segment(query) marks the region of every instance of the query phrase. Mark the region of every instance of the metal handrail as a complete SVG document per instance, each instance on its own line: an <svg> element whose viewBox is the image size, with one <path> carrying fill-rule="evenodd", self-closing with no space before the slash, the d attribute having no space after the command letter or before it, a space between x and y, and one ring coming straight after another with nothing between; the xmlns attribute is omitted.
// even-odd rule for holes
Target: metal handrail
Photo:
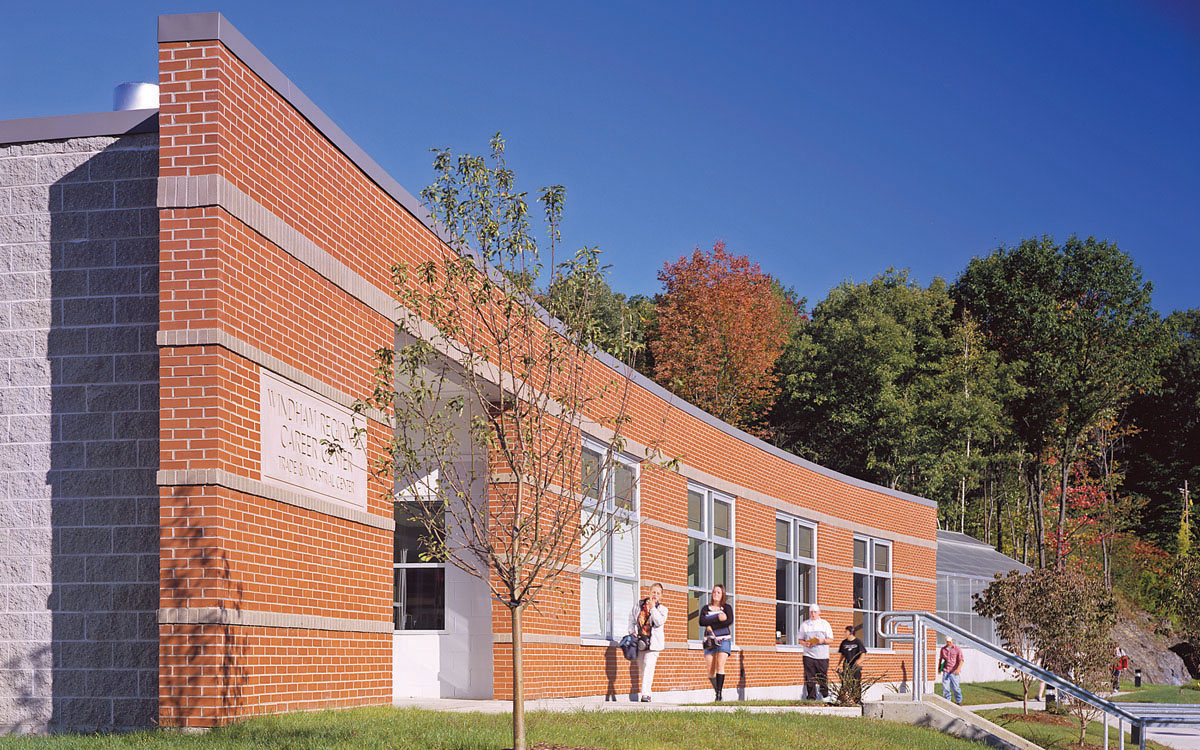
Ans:
<svg viewBox="0 0 1200 750"><path fill-rule="evenodd" d="M877 622L878 635L885 641L911 642L913 646L913 700L920 700L924 691L928 631L932 630L956 637L1003 664L1026 673L1069 696L1117 718L1119 722L1127 722L1139 728L1140 745L1144 750L1146 726L1165 726L1200 725L1200 716L1181 716L1167 717L1139 714L1125 708L1128 704L1118 705L1083 688L940 617L925 611L892 611L882 613ZM911 632L905 633L895 629L905 621ZM1122 748L1125 735L1121 734ZM1107 717L1105 727L1107 740Z"/></svg>

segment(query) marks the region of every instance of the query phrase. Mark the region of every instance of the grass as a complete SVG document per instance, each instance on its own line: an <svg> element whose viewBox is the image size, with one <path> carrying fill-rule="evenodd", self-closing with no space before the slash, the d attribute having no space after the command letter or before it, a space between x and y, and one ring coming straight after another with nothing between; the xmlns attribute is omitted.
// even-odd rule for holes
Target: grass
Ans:
<svg viewBox="0 0 1200 750"><path fill-rule="evenodd" d="M269 750L492 750L510 747L510 718L503 714L464 714L380 707L363 709L279 715L251 720L202 734L147 732L119 735L68 735L0 739L0 748L7 750ZM661 712L640 710L615 712L531 713L528 717L528 736L531 747L536 743L603 748L607 750L663 750L694 747L773 748L837 748L847 750L883 750L919 747L923 750L977 750L977 745L927 729L876 720L783 713L755 714L747 712Z"/></svg>
<svg viewBox="0 0 1200 750"><path fill-rule="evenodd" d="M1132 681L1122 681L1121 690L1125 693L1114 698L1115 702L1139 702L1200 704L1200 688L1194 683L1180 687L1176 686L1143 684L1140 688L1133 687ZM961 684L965 706L1017 701L1021 701L1021 684L1016 680ZM1030 700L1036 699L1038 683L1034 681L1030 687ZM940 684L936 689L940 696Z"/></svg>
<svg viewBox="0 0 1200 750"><path fill-rule="evenodd" d="M1028 720L1000 720L1000 716L1020 713L1020 708L1012 709L1005 708L979 711L979 715L994 722L1048 750L1075 748L1078 735L1078 721L1074 716L1056 717L1065 720L1062 726L1042 723L1032 718ZM1094 721L1089 724L1086 735L1086 743L1103 748L1103 723ZM1115 721L1110 727L1110 748L1118 745ZM1152 750L1170 750L1170 748L1148 740L1145 747ZM1044 717L1049 716L1041 712L1031 712L1031 717ZM1130 733L1126 731L1126 746L1131 747Z"/></svg>
<svg viewBox="0 0 1200 750"><path fill-rule="evenodd" d="M1126 694L1116 696L1115 700L1119 702L1139 702L1162 703L1200 704L1200 688L1194 682L1188 685L1181 686L1153 685L1144 684L1139 688L1134 688L1132 681L1122 681L1121 688Z"/></svg>
<svg viewBox="0 0 1200 750"><path fill-rule="evenodd" d="M1022 700L1022 689L1019 681L1002 681L967 683L960 683L963 695L963 704L967 706L1009 702ZM1038 687L1037 681L1030 683L1030 700L1036 699ZM941 686L939 682L935 687L937 694L941 696Z"/></svg>

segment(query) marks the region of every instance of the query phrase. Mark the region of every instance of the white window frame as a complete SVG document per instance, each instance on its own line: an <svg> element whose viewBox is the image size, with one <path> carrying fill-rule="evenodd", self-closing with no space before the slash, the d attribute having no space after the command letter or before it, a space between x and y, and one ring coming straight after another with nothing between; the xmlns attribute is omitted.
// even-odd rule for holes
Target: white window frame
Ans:
<svg viewBox="0 0 1200 750"><path fill-rule="evenodd" d="M864 565L860 566L854 561L852 552L853 575L864 575L862 607L858 601L853 601L855 620L861 619L862 631L858 633L868 650L890 650L878 643L876 622L880 613L891 609L894 593L892 582L895 563L894 556L894 547L891 541L860 535L853 535L854 542L864 542L866 546ZM887 601L882 607L875 599L877 579L884 579L887 583ZM887 548L887 571L876 570L877 547Z"/></svg>
<svg viewBox="0 0 1200 750"><path fill-rule="evenodd" d="M798 635L800 623L807 618L810 607L817 603L817 567L816 563L818 538L817 524L789 514L777 513L775 554L777 575L780 560L785 564L785 585L787 598L782 599L776 598L776 646L799 646ZM812 533L811 556L807 557L800 554L799 536L802 528ZM788 550L779 550L778 538L780 522L787 526ZM809 579L810 600L804 600L801 596L801 575L807 575ZM779 630L779 607L786 607L783 631ZM806 574L801 572L801 565L809 566ZM776 596L778 597L778 579L776 585Z"/></svg>
<svg viewBox="0 0 1200 750"><path fill-rule="evenodd" d="M424 562L419 559L414 561L393 562L393 615L394 633L412 634L417 633L446 633L446 582L445 571L447 567L445 561ZM442 582L442 628L431 629L397 628L395 623L403 621L403 612L407 605L407 596L401 593L401 588L406 587L406 579L401 575L401 585L396 584L396 571L404 571L414 569L439 569L443 571ZM429 496L397 496L394 501L394 513L396 520L396 529L394 535L399 532L401 524L399 517L401 507L408 503L437 501Z"/></svg>
<svg viewBox="0 0 1200 750"><path fill-rule="evenodd" d="M696 584L692 584L690 565L688 571L688 639L691 644L699 643L703 637L698 624L699 609L707 600L714 585L719 583L725 586L727 600L733 600L735 595L736 563L735 539L736 535L736 515L735 498L702 485L688 482L687 492L702 494L701 508L702 512L701 529L691 529L690 508L690 497L688 501L689 512L688 527L689 548L694 540L697 546L698 568ZM727 504L729 511L729 537L717 536L713 519L715 503ZM727 549L727 581L714 581L714 548L715 544Z"/></svg>
<svg viewBox="0 0 1200 750"><path fill-rule="evenodd" d="M632 585L636 602L640 577L640 540L638 532L640 505L640 462L631 456L617 452L600 442L584 439L581 448L580 472L583 471L583 451L590 451L598 455L601 469L599 502L589 497L582 486L584 510L580 520L581 525L589 523L589 516L601 515L603 527L592 532L600 537L598 543L604 547L604 554L588 554L586 547L590 546L585 539L580 542L580 634L582 638L614 641L626 632L629 613L633 610L618 611L615 607L614 587L622 583ZM604 598L602 607L606 632L591 632L583 620L585 590L583 582L587 577L597 581ZM633 476L629 508L623 508L617 502L613 486L614 474L612 467L618 464L631 470ZM626 533L632 536L633 570L631 574L614 571L615 538Z"/></svg>

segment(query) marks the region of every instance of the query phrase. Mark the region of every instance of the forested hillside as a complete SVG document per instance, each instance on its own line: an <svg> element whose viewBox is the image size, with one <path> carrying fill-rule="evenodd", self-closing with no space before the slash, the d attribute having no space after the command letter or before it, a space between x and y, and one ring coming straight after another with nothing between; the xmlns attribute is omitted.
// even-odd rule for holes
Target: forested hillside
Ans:
<svg viewBox="0 0 1200 750"><path fill-rule="evenodd" d="M941 525L973 535L1038 568L1075 559L1140 605L1166 611L1170 579L1182 576L1175 563L1195 546L1195 525L1188 522L1188 493L1200 485L1200 308L1161 315L1135 259L1112 243L1074 237L1060 243L1042 236L974 258L955 279L920 283L903 270L887 269L868 282L842 282L811 308L745 256L701 249L658 272L664 290L654 298L627 298L604 289L613 309L596 343L631 335L643 346L638 368L664 386L742 428L835 470L938 501Z"/></svg>

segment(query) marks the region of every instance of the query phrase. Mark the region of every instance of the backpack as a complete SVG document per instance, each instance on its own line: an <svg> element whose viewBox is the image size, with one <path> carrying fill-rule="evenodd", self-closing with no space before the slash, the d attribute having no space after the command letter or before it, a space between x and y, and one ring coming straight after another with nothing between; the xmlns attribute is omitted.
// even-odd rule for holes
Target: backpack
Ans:
<svg viewBox="0 0 1200 750"><path fill-rule="evenodd" d="M633 661L637 659L639 649L638 646L638 638L631 634L627 634L619 641L619 646L623 654L627 660Z"/></svg>

